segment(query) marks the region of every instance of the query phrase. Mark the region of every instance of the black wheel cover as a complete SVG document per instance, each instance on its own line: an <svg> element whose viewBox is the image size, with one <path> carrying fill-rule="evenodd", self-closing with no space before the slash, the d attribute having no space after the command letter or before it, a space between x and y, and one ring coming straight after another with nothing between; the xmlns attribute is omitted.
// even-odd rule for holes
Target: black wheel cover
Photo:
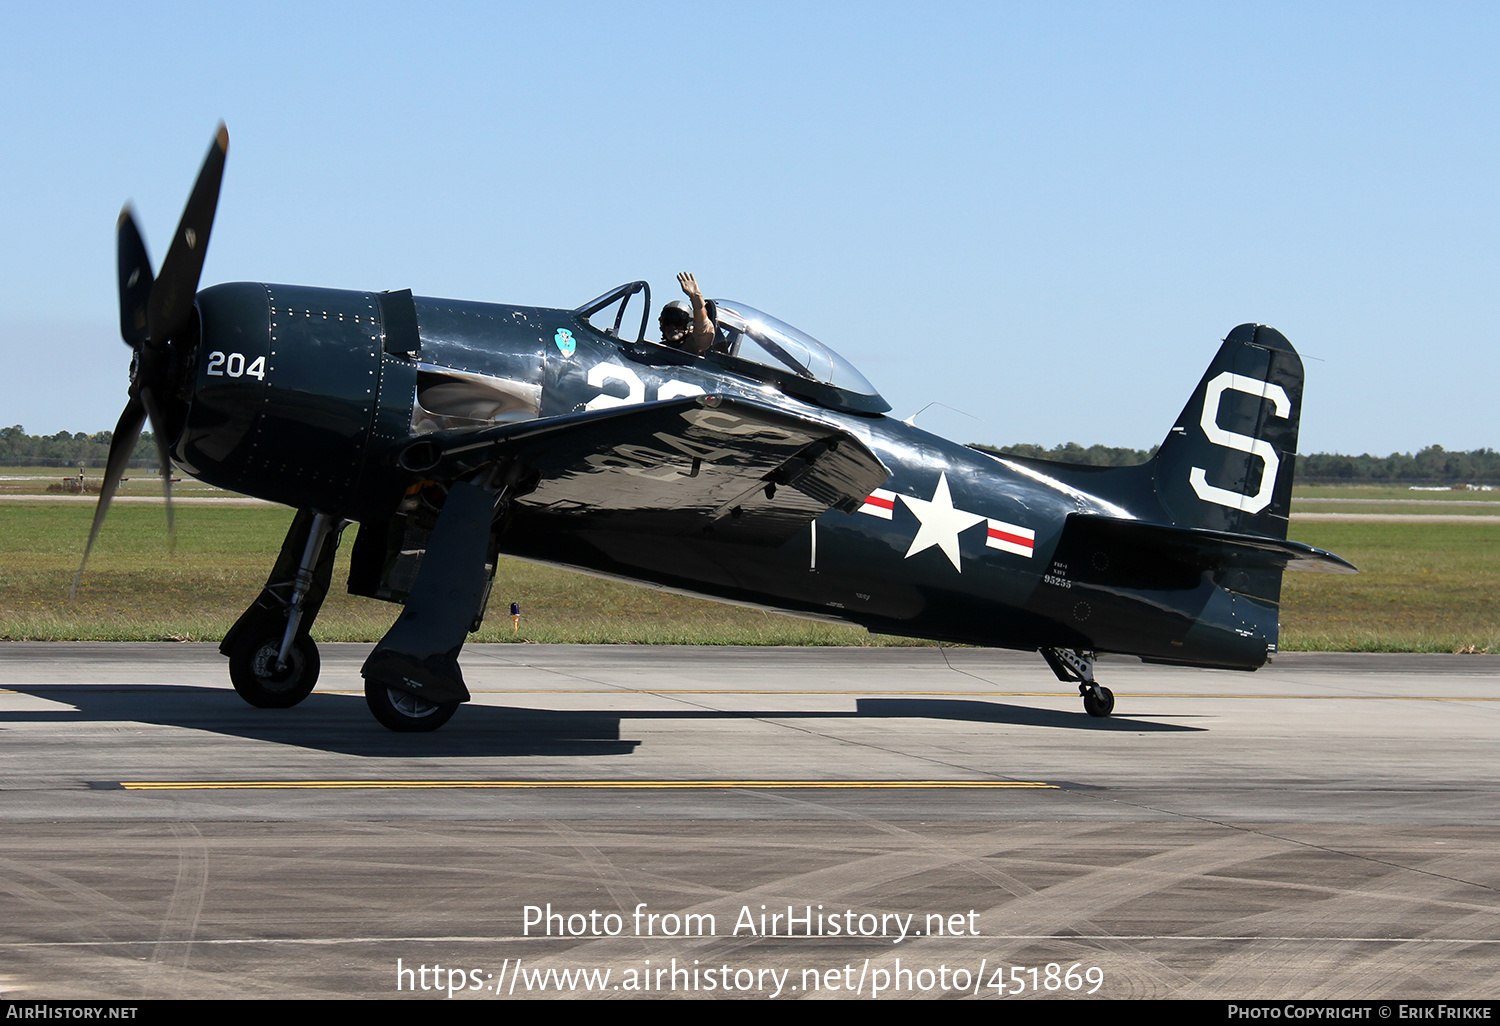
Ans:
<svg viewBox="0 0 1500 1026"><path fill-rule="evenodd" d="M270 635L251 634L239 642L230 656L230 675L234 688L247 703L258 708L289 708L303 701L314 689L320 670L320 657L312 639L302 634L294 639L285 671L278 672L275 667L283 636L278 632Z"/></svg>
<svg viewBox="0 0 1500 1026"><path fill-rule="evenodd" d="M451 718L460 703L435 704L401 689L391 687L377 680L367 678L365 682L366 701L372 713L379 722L390 730L398 732L425 732L438 729Z"/></svg>

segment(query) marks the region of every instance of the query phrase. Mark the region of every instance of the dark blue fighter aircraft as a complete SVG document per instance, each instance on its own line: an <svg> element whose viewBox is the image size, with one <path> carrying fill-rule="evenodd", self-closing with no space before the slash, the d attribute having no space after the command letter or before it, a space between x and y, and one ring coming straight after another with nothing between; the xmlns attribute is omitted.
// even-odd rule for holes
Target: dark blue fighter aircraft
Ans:
<svg viewBox="0 0 1500 1026"><path fill-rule="evenodd" d="M726 299L710 304L713 343L701 356L645 339L651 304L646 282L628 283L572 311L258 283L228 283L197 292L229 140L221 127L157 276L128 207L117 226L122 336L134 351L129 401L115 432L90 549L144 422L150 419L163 468L298 509L266 586L222 641L236 691L256 707L292 707L313 690L320 664L309 632L329 586L342 529L357 522L347 589L405 607L363 667L368 705L381 723L399 732L436 729L468 698L457 655L483 616L501 554L706 597L861 625L873 632L1038 651L1061 680L1077 683L1089 715L1108 716L1115 698L1093 675L1095 652L1127 653L1152 662L1251 670L1276 651L1281 573L1287 569L1354 572L1342 558L1286 539L1303 376L1297 353L1275 329L1246 323L1230 332L1154 459L1142 466L1102 469L981 453L886 416L889 406L855 368L826 345L750 306Z"/></svg>

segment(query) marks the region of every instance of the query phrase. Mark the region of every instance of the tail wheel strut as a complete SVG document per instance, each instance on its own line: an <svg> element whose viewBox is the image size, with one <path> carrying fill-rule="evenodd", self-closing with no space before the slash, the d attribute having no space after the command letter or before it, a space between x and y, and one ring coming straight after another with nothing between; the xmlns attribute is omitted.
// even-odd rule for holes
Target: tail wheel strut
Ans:
<svg viewBox="0 0 1500 1026"><path fill-rule="evenodd" d="M1040 652L1060 681L1077 683L1086 713L1091 717L1102 718L1110 715L1114 707L1114 695L1110 689L1097 683L1094 677L1095 654L1091 651L1067 648L1042 648Z"/></svg>

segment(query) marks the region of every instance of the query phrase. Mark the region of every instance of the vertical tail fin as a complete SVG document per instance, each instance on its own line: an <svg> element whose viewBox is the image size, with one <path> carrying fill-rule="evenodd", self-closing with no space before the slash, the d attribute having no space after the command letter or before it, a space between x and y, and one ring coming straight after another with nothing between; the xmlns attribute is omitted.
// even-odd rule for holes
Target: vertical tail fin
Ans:
<svg viewBox="0 0 1500 1026"><path fill-rule="evenodd" d="M1157 495L1174 525L1286 539L1303 385L1303 369L1300 359L1287 339L1273 328L1245 323L1230 332L1151 464Z"/></svg>

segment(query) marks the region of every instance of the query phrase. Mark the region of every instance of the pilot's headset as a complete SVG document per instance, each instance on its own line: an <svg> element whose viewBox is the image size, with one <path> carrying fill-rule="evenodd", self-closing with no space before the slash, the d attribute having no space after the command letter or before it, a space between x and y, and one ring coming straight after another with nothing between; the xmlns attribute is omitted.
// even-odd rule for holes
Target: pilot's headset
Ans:
<svg viewBox="0 0 1500 1026"><path fill-rule="evenodd" d="M664 306L661 317L662 325L690 326L693 320L691 306L684 300L672 300ZM718 324L716 303L712 300L704 299L706 311L711 324L717 329Z"/></svg>
<svg viewBox="0 0 1500 1026"><path fill-rule="evenodd" d="M663 329L669 327L688 327L692 325L693 319L691 308L685 300L675 300L668 303L663 307L660 317L660 323Z"/></svg>

